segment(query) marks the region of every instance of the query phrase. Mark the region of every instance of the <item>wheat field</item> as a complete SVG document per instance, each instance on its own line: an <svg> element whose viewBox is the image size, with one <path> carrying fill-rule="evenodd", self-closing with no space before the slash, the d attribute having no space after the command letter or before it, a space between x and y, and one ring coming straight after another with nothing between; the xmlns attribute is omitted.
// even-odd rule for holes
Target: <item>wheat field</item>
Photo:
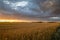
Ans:
<svg viewBox="0 0 60 40"><path fill-rule="evenodd" d="M11 23L7 22L2 22L4 23L0 23L0 40L51 40L51 35L55 32L56 28L60 26L60 23L20 23L18 22L14 23L16 22Z"/></svg>

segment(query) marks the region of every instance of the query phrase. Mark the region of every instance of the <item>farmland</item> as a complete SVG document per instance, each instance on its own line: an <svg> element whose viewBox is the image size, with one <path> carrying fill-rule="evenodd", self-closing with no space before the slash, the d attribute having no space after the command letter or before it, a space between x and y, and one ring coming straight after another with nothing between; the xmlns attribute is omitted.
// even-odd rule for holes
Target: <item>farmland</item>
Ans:
<svg viewBox="0 0 60 40"><path fill-rule="evenodd" d="M24 23L20 22L22 23L18 22L3 22L1 23L0 24L0 40L51 40L51 36L53 33L54 31L55 33L56 28L59 27L60 23Z"/></svg>

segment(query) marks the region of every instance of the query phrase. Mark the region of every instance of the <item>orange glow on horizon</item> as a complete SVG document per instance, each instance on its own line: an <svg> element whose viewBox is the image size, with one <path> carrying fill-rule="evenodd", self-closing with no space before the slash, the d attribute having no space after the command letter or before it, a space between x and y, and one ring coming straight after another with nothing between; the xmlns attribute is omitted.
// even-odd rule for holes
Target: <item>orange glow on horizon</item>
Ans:
<svg viewBox="0 0 60 40"><path fill-rule="evenodd" d="M3 20L0 19L0 22L30 22L32 21L24 20L5 20L7 19Z"/></svg>

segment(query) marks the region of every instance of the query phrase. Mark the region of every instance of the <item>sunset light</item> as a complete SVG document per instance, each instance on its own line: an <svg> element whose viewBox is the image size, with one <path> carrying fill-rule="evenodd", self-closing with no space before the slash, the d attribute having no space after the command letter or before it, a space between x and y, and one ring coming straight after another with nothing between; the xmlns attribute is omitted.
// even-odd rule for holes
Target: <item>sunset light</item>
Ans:
<svg viewBox="0 0 60 40"><path fill-rule="evenodd" d="M0 22L30 22L32 21L24 20L0 20Z"/></svg>

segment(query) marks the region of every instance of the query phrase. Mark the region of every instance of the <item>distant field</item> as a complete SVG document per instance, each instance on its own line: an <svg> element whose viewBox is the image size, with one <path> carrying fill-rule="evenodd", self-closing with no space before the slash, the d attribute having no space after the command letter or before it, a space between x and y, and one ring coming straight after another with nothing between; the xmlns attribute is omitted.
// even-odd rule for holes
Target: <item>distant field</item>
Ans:
<svg viewBox="0 0 60 40"><path fill-rule="evenodd" d="M60 23L21 23L17 22L19 23L15 22L17 23L12 22L14 23L10 22L12 23L4 22L6 23L0 23L0 40L50 40L51 39L51 35L52 35L54 31L55 33L56 28L59 27Z"/></svg>

